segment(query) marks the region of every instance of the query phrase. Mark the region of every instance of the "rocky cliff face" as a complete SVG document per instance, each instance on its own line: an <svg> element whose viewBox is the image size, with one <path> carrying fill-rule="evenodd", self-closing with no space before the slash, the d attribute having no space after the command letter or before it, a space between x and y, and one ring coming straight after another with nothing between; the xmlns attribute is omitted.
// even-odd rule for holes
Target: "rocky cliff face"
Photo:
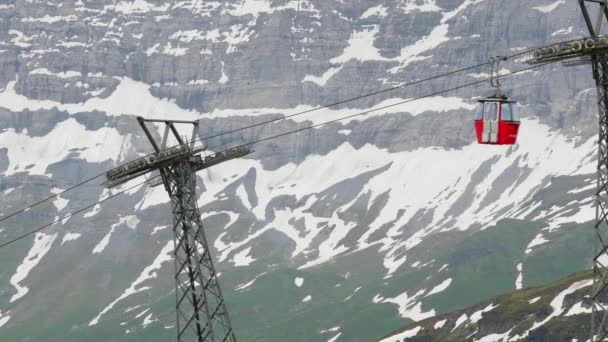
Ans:
<svg viewBox="0 0 608 342"><path fill-rule="evenodd" d="M476 146L471 123L477 97L491 93L487 86L479 85L384 109L386 105L480 80L488 70L482 68L357 100L205 141L213 150L374 109L380 110L255 145L256 154L199 173L199 203L239 339L247 341L369 341L406 324L479 302L522 287L545 283L589 266L594 187L596 114L594 85L587 66L568 69L553 65L515 75L504 81L506 91L519 101L523 120L519 145L508 147ZM25 0L0 3L0 212L5 215L152 150L134 119L139 115L150 118L202 119L198 139L484 62L493 55L510 55L531 47L582 35L585 31L575 3L561 1L435 0L340 1L336 0L124 1L49 1ZM8 341L165 340L174 338L170 207L164 189L146 184L0 250L0 337ZM95 180L45 204L0 223L0 241L6 241L111 195ZM526 67L519 58L502 66L510 71Z"/></svg>

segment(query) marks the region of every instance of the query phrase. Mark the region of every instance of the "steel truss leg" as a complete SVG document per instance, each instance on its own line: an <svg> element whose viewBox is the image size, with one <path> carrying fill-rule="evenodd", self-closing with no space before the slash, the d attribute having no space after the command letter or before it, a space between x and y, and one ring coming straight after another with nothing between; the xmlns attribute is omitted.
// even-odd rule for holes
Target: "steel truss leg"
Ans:
<svg viewBox="0 0 608 342"><path fill-rule="evenodd" d="M592 312L590 328L591 342L608 341L608 323L607 319L608 311L608 200L608 54L597 54L592 56L593 75L596 82L599 114L598 157L597 176L595 237L593 268L593 283L591 299L592 303ZM579 0L580 9L591 37L597 37L601 35L603 26L608 17L608 4L606 0ZM596 17L593 16L591 7L595 7Z"/></svg>
<svg viewBox="0 0 608 342"><path fill-rule="evenodd" d="M174 254L176 287L177 337L178 342L210 342L223 341L235 342L236 340L225 304L211 256L209 247L201 221L196 198L196 177L190 161L181 161L162 171L163 179L171 200L173 210Z"/></svg>
<svg viewBox="0 0 608 342"><path fill-rule="evenodd" d="M608 297L608 57L603 55L593 56L593 71L597 87L599 114L598 166L597 171L596 213L595 234L595 255L593 261L593 267L594 273L592 295L592 316L591 329L592 341L605 341L608 337L608 305L607 301Z"/></svg>

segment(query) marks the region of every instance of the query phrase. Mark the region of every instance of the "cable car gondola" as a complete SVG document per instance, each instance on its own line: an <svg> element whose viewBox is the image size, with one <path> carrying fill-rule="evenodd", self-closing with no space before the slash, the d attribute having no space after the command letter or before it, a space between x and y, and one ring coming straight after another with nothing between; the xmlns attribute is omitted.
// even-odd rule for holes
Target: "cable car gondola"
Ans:
<svg viewBox="0 0 608 342"><path fill-rule="evenodd" d="M475 119L475 128L479 145L481 144L512 145L516 143L520 122L519 117L515 109L514 105L517 101L511 101L505 96L497 97L494 96L479 100L481 107Z"/></svg>
<svg viewBox="0 0 608 342"><path fill-rule="evenodd" d="M478 144L508 145L512 145L516 143L520 124L520 120L515 108L516 101L509 100L509 98L503 95L500 88L500 84L495 73L498 73L498 66L500 61L505 59L501 57L491 59L490 82L491 86L497 89L494 95L478 101L481 107L475 118L475 128Z"/></svg>

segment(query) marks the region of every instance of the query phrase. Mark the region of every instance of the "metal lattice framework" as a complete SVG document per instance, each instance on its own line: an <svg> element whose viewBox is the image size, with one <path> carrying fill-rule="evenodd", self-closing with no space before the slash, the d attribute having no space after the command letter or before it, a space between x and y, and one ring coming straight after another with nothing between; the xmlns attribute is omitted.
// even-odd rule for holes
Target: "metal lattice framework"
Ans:
<svg viewBox="0 0 608 342"><path fill-rule="evenodd" d="M592 295L591 341L605 341L608 336L608 324L607 320L608 308L605 301L608 290L608 168L608 56L604 53L591 54L591 61L593 69L593 74L596 84L598 101L599 115L598 155L597 178L596 213L595 232L596 236L595 255L593 261L594 265L593 269L594 276L593 280ZM579 0L581 10L591 37L596 38L601 34L604 21L608 19L608 10L606 0ZM596 6L597 20L593 21L591 15L590 6Z"/></svg>
<svg viewBox="0 0 608 342"><path fill-rule="evenodd" d="M595 241L593 265L594 278L591 298L593 303L591 328L592 341L605 341L608 337L608 304L605 300L608 296L608 176L608 60L605 56L593 58L593 70L596 81L599 109L599 131L596 206Z"/></svg>
<svg viewBox="0 0 608 342"><path fill-rule="evenodd" d="M196 198L196 172L235 158L241 157L252 152L250 146L238 146L204 157L199 154L206 150L206 146L194 147L199 121L149 120L138 117L139 122L155 151L154 153L120 166L106 173L106 187L114 187L145 174L158 170L171 200L173 215L175 280L176 284L177 342L236 342L235 336L213 262L209 246L201 220ZM146 122L166 124L162 140L159 144L147 128ZM174 124L191 124L193 128L190 142L185 142L180 136ZM170 131L178 142L178 146L166 147Z"/></svg>
<svg viewBox="0 0 608 342"><path fill-rule="evenodd" d="M597 172L597 185L595 217L595 232L596 236L595 255L593 259L593 285L591 297L593 307L591 315L591 341L604 341L608 336L608 323L606 319L608 308L605 301L608 283L608 161L608 56L604 53L590 55L593 68L593 77L596 83L599 115L598 157ZM601 33L603 24L608 17L608 10L606 0L599 1L579 0L581 10L591 37L597 38ZM595 8L597 15L595 24L592 20L589 6L600 6Z"/></svg>
<svg viewBox="0 0 608 342"><path fill-rule="evenodd" d="M584 20L589 32L589 37L557 43L535 50L529 57L527 62L533 64L546 63L562 61L564 65L571 66L590 63L592 67L593 75L596 83L599 114L598 156L597 173L596 218L594 227L595 239L593 266L593 280L592 293L590 298L592 307L590 330L590 341L608 341L608 216L608 36L602 32L605 23L608 19L608 0L578 0Z"/></svg>
<svg viewBox="0 0 608 342"><path fill-rule="evenodd" d="M178 341L236 341L212 259L209 247L200 217L196 199L196 180L194 164L191 160L181 160L163 171L163 180L170 197L173 209L174 253L176 289L177 331Z"/></svg>

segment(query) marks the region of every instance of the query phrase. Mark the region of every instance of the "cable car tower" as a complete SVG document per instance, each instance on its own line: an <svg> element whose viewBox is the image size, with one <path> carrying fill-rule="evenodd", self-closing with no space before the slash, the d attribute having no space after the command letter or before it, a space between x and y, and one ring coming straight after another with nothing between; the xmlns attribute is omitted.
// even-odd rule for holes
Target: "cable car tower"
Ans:
<svg viewBox="0 0 608 342"><path fill-rule="evenodd" d="M571 66L590 63L596 84L598 101L599 117L598 156L597 177L595 239L593 266L593 284L591 297L592 305L592 313L590 329L591 341L608 341L608 35L601 33L605 23L608 19L608 0L578 0L584 20L589 32L589 37L558 43L535 50L526 62L533 64L560 61L567 66Z"/></svg>
<svg viewBox="0 0 608 342"><path fill-rule="evenodd" d="M149 120L139 117L137 119L155 151L154 153L120 166L107 172L105 186L111 188L148 173L158 171L170 198L173 217L175 279L176 283L177 341L182 342L235 342L236 338L229 317L212 259L209 246L201 220L196 198L196 172L229 160L247 155L253 151L249 146L239 146L204 157L200 155L208 148L204 145L200 147L194 147L199 121ZM165 123L164 133L160 145L145 125L147 123ZM174 124L184 124L193 125L190 142L182 140ZM178 142L177 146L166 148L170 131Z"/></svg>

